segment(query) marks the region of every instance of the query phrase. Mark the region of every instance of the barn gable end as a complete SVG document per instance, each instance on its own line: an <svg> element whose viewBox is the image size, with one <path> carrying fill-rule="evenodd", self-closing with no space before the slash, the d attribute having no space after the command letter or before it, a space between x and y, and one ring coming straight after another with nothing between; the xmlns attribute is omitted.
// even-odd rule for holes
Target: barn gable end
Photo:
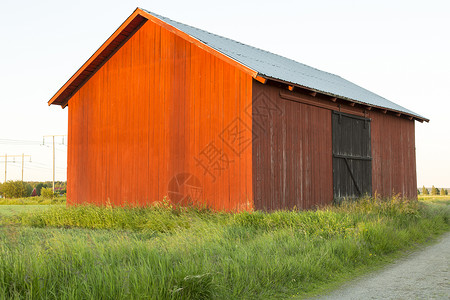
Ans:
<svg viewBox="0 0 450 300"><path fill-rule="evenodd" d="M252 190L251 145L238 147L233 144L234 134L239 133L239 139L251 141L251 117L244 112L251 107L251 77L242 71L156 24L147 21L69 100L68 200L71 205L86 202L105 204L109 201L114 205L134 204L139 205L148 205L169 195L176 202L187 205L188 195L196 200L207 200L209 205L219 209L251 209Z"/></svg>

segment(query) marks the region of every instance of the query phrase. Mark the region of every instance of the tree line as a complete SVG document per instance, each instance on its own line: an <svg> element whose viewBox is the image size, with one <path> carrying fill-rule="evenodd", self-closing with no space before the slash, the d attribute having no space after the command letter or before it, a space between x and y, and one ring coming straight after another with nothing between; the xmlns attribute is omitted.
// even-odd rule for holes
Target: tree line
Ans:
<svg viewBox="0 0 450 300"><path fill-rule="evenodd" d="M421 192L418 188L418 194L427 195L448 195L448 190L443 188L439 189L440 188L437 188L433 185L430 192L424 185L421 190Z"/></svg>
<svg viewBox="0 0 450 300"><path fill-rule="evenodd" d="M52 198L58 195L63 195L66 193L67 185L67 181L55 181L55 193L53 193L52 185L51 181L42 182L36 181L31 181L27 182L18 180L14 181L11 180L0 184L0 196L4 198L21 198L39 196L43 196L47 198Z"/></svg>

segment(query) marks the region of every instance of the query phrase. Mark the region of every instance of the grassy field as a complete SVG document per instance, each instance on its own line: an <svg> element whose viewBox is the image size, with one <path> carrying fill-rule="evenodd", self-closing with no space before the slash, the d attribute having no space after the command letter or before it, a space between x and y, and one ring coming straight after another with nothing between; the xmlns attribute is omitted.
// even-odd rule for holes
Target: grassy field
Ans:
<svg viewBox="0 0 450 300"><path fill-rule="evenodd" d="M101 208L90 206L67 208L58 205L36 211L21 212L21 207L0 206L0 299L212 299L270 299L305 295L384 262L404 249L409 249L449 229L450 208L446 199L429 199L419 202L405 202L395 199L383 202L372 199L364 199L360 202L308 212L283 211L271 213L260 212L232 214L211 212L207 210L173 208L166 204L148 208Z"/></svg>
<svg viewBox="0 0 450 300"><path fill-rule="evenodd" d="M17 215L26 212L37 212L49 209L53 206L47 205L0 205L0 221L2 217L9 217Z"/></svg>
<svg viewBox="0 0 450 300"><path fill-rule="evenodd" d="M41 197L43 196L35 196L37 197L17 198L0 198L0 205L46 205L61 204L65 204L66 202L66 198L65 196L61 197L57 197L52 199Z"/></svg>
<svg viewBox="0 0 450 300"><path fill-rule="evenodd" d="M437 204L450 205L450 195L441 196L439 195L431 196L433 195L422 195L418 197L419 200L426 203L433 203Z"/></svg>

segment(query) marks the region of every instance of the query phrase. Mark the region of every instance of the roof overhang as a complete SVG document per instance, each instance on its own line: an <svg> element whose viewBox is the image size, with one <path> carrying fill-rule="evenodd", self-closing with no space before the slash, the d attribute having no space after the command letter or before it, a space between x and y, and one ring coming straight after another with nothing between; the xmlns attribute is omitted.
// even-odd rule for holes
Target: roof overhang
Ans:
<svg viewBox="0 0 450 300"><path fill-rule="evenodd" d="M48 105L61 105L62 108L67 107L68 101L91 76L118 50L147 20L146 18L142 17L138 10L135 10L131 16L106 40L103 44L82 66L57 92L48 102Z"/></svg>
<svg viewBox="0 0 450 300"><path fill-rule="evenodd" d="M334 102L338 99L342 100L342 102L346 103L353 107L356 103L361 107L363 107L367 110L375 109L384 112L382 113L387 113L388 111L392 114L398 117L404 117L410 120L415 120L422 123L431 121L428 119L423 117L397 110L380 106L375 105L368 103L363 102L349 98L314 89L278 79L258 74L257 78L254 78L265 85L269 81L277 82L285 86L291 92L295 90L302 90L307 93L314 96L318 94L323 95L328 97L330 101Z"/></svg>

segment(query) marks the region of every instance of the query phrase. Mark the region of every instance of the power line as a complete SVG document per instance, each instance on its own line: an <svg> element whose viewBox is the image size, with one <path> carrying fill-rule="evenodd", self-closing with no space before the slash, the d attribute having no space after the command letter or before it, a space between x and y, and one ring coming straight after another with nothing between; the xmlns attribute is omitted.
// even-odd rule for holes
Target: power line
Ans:
<svg viewBox="0 0 450 300"><path fill-rule="evenodd" d="M25 140L7 139L0 139L0 144L4 144L21 145L41 145L41 142L39 141Z"/></svg>
<svg viewBox="0 0 450 300"><path fill-rule="evenodd" d="M22 145L33 145L46 146L43 141L24 140L8 139L1 139L0 137L0 144L7 145L15 145L13 146ZM63 138L61 143L56 143L56 145L60 146L67 147L67 145L64 141L64 139ZM64 135L59 135L62 136Z"/></svg>
<svg viewBox="0 0 450 300"><path fill-rule="evenodd" d="M48 166L47 164L35 161L33 161L30 163L43 166L48 168L51 169L51 166Z"/></svg>
<svg viewBox="0 0 450 300"><path fill-rule="evenodd" d="M37 171L41 173L46 172L44 173L51 172L52 168L50 167L44 167L36 165L32 165L28 164L29 165L25 165L24 168L26 170L30 170ZM57 174L55 175L61 176L66 175L67 169L60 168L56 168L55 173ZM14 167L20 167L22 166L18 165L18 162L17 162L10 164Z"/></svg>
<svg viewBox="0 0 450 300"><path fill-rule="evenodd" d="M40 168L51 170L52 168L52 167L40 162L33 161L29 161L29 164L31 164L31 167ZM66 170L68 168L66 167L59 167L57 166L54 168L62 170ZM18 166L13 164L18 164L20 162L15 161L11 162L13 165L14 166Z"/></svg>
<svg viewBox="0 0 450 300"><path fill-rule="evenodd" d="M24 166L24 168L36 168L48 170L52 170L52 167L50 167L43 165L36 165L32 163L30 164L32 165ZM16 163L12 163L12 166L17 167L21 167L17 162ZM60 167L56 167L57 170L66 170L67 168Z"/></svg>

